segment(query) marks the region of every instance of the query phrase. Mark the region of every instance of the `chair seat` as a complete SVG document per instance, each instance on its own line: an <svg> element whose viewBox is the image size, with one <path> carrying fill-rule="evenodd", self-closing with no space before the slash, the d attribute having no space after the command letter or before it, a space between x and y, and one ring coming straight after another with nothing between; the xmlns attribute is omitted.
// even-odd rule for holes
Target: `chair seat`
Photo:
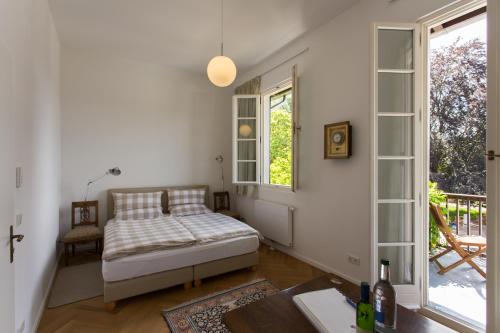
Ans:
<svg viewBox="0 0 500 333"><path fill-rule="evenodd" d="M75 242L96 240L97 239L102 238L103 234L99 228L93 225L89 226L78 226L68 232L63 238L63 242L68 243Z"/></svg>
<svg viewBox="0 0 500 333"><path fill-rule="evenodd" d="M224 215L229 216L233 218L238 219L240 218L240 214L238 212L227 210L221 210L216 212Z"/></svg>
<svg viewBox="0 0 500 333"><path fill-rule="evenodd" d="M487 239L481 236L459 236L461 237L457 237L457 241L460 245L479 246L486 246L487 244Z"/></svg>

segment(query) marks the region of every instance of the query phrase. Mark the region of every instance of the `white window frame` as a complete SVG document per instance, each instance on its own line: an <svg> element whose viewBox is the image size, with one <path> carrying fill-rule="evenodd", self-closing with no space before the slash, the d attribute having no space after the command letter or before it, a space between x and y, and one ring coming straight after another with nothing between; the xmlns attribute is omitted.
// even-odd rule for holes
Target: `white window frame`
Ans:
<svg viewBox="0 0 500 333"><path fill-rule="evenodd" d="M467 12L473 11L482 7L488 5L487 15L487 20L494 19L495 12L490 3L487 4L486 0L466 0L446 7L422 18L418 21L422 26L422 67L423 72L426 77L422 82L423 88L423 113L422 117L424 126L423 127L422 144L427 150L424 155L422 184L423 190L423 207L429 207L428 189L429 171L429 123L430 119L429 114L430 79L428 76L430 72L428 60L429 55L430 29L435 26L460 16ZM429 284L429 256L428 251L424 251L422 262L422 290L421 301L422 307L421 312L425 315L450 327L458 331L475 331L479 328L472 326L467 322L451 316L430 306L428 294ZM495 326L494 319L490 318L488 306L492 303L491 300L499 288L496 288L496 284L492 283L493 276L488 275L487 290L488 295L487 302L487 325ZM429 240L428 228L430 223L428 214L422 214L423 228L423 245L428 244ZM488 271L497 262L493 259L493 253L488 252ZM488 104L488 118L493 111ZM488 48L490 53L490 43L491 39L488 36ZM488 63L488 73L492 67L492 63ZM491 247L490 238L487 244ZM488 95L490 95L490 89L488 86ZM486 194L490 197L490 191ZM488 55L488 62L491 60ZM494 15L488 15L490 12Z"/></svg>
<svg viewBox="0 0 500 333"><path fill-rule="evenodd" d="M232 133L233 151L233 183L243 185L257 185L261 183L260 167L261 163L260 158L261 149L260 147L261 135L260 131L261 103L261 95L254 95L249 94L245 95L233 95L233 129ZM238 138L238 119L256 119L256 139L242 139ZM238 141L248 141L251 140L256 142L256 160L238 160ZM256 181L238 181L238 162L256 162ZM238 99L250 99L252 98L256 100L256 117L238 117Z"/></svg>
<svg viewBox="0 0 500 333"><path fill-rule="evenodd" d="M233 185L257 185L287 191L295 192L298 188L299 175L298 171L299 165L299 136L301 129L299 121L299 108L298 104L299 98L298 84L299 82L297 65L293 65L291 69L291 77L281 82L271 89L269 89L258 95L254 94L233 95L232 116L232 150L233 156L232 161L233 165L232 172ZM286 88L291 88L292 92L292 147L291 186L266 184L262 179L264 165L261 159L264 153L262 146L262 138L261 129L265 127L262 121L263 115L263 96L270 94L273 90L278 91ZM238 162L246 162L242 160L238 160L238 141L242 141L238 136L238 120L244 118L238 118L238 99L255 98L257 107L256 113L256 117L251 119L256 119L256 133L257 137L256 144L257 149L256 154L256 181L238 181ZM267 165L269 162L267 157Z"/></svg>
<svg viewBox="0 0 500 333"><path fill-rule="evenodd" d="M423 243L422 239L423 225L420 221L422 214L422 192L420 180L422 176L421 113L422 101L421 86L422 78L420 36L420 25L412 23L373 23L372 28L371 40L372 44L371 51L371 107L372 111L371 124L372 133L371 160L371 215L372 219L371 228L372 241L371 268L371 281L373 286L378 279L379 264L378 251L379 246L413 246L414 253L413 258L413 284L395 286L398 296L398 303L411 308L417 308L421 306L422 278L421 280L422 268ZM413 115L414 121L414 150L412 159L414 159L414 187L413 200L378 200L378 162L382 159L403 159L399 157L378 155L378 116L409 116L410 114L402 113L386 114L378 113L378 76L379 72L396 72L400 73L409 72L414 73L414 111ZM414 70L386 70L378 68L378 33L379 29L404 30L414 30L414 36ZM413 231L414 241L401 243L378 243L378 204L388 202L409 202L414 203L414 222Z"/></svg>
<svg viewBox="0 0 500 333"><path fill-rule="evenodd" d="M262 128L261 135L261 154L262 158L261 165L262 174L261 172L262 179L261 186L286 190L291 190L293 185L270 184L269 153L269 132L270 126L269 122L270 102L270 97L285 90L292 89L292 97L293 95L293 82L292 78L288 78L275 86L262 92L261 96L262 110L261 124ZM294 118L292 109L291 120L292 124L291 135L291 149L293 150L294 143L293 142L293 126ZM293 178L293 158L290 172L291 178ZM290 181L293 182L293 179Z"/></svg>

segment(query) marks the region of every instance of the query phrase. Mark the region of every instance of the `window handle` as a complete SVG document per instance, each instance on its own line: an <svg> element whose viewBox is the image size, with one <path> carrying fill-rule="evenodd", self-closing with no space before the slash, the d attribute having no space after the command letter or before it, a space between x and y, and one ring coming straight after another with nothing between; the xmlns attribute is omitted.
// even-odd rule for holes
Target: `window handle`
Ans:
<svg viewBox="0 0 500 333"><path fill-rule="evenodd" d="M494 150L489 150L485 156L487 156L488 161L489 160L494 160L496 156L497 157L500 157L500 155L497 154L496 155Z"/></svg>

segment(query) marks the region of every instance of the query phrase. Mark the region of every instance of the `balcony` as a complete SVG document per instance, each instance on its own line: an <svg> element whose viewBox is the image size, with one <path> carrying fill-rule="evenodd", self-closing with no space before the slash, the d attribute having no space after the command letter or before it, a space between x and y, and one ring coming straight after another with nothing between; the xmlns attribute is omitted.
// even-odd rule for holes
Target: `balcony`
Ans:
<svg viewBox="0 0 500 333"><path fill-rule="evenodd" d="M484 327L486 322L486 279L469 265L465 263L443 274L438 274L439 268L435 262L429 262L429 305L440 311L473 323L477 326ZM479 235L485 237L487 233L487 217L486 196L445 193L445 201L441 204L446 220L456 235L461 236ZM438 259L445 266L452 264L462 258L453 251ZM440 251L448 244L441 233L438 245L435 249L430 250L430 256ZM472 259L480 268L486 271L486 255L485 254Z"/></svg>

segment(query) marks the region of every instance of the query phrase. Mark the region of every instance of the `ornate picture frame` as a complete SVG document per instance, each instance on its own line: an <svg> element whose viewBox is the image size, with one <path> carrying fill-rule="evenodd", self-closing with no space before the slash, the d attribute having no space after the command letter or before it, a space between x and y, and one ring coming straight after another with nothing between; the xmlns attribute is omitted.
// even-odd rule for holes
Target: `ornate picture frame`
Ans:
<svg viewBox="0 0 500 333"><path fill-rule="evenodd" d="M352 154L352 127L349 121L343 121L345 122L332 123L324 126L324 159L345 159L349 158Z"/></svg>

